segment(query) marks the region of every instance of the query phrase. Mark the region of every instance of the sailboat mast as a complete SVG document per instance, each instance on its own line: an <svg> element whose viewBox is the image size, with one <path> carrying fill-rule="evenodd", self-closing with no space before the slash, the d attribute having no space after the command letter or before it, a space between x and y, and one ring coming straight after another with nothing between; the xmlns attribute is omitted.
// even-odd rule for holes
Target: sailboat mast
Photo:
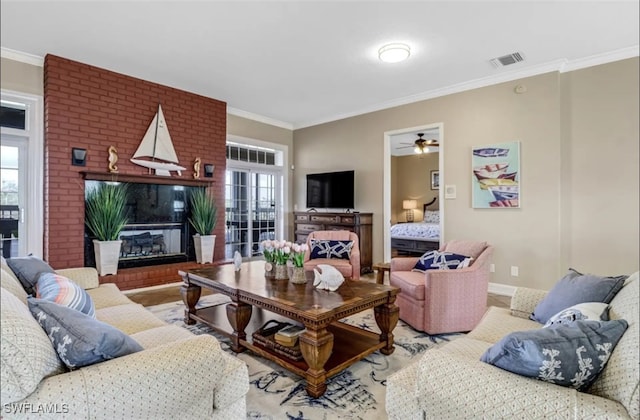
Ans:
<svg viewBox="0 0 640 420"><path fill-rule="evenodd" d="M158 131L160 116L160 105L159 103L157 114L155 128L154 139L153 143L152 156L151 154L152 161L155 161L156 147L157 141ZM151 168L149 168L148 171L151 175Z"/></svg>
<svg viewBox="0 0 640 420"><path fill-rule="evenodd" d="M153 147L153 151L152 158L155 162L156 146L157 142L158 130L161 112L160 114L160 106L159 104L157 113L158 117L156 119L155 129Z"/></svg>

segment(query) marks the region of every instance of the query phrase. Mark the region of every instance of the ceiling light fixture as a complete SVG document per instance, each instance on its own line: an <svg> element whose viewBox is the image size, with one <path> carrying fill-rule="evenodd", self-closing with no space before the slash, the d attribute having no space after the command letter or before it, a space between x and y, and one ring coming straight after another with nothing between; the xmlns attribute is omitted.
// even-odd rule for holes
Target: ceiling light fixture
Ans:
<svg viewBox="0 0 640 420"><path fill-rule="evenodd" d="M403 61L409 58L410 54L410 48L408 45L401 43L393 43L385 45L378 50L378 55L380 60L384 62L391 63L395 63Z"/></svg>

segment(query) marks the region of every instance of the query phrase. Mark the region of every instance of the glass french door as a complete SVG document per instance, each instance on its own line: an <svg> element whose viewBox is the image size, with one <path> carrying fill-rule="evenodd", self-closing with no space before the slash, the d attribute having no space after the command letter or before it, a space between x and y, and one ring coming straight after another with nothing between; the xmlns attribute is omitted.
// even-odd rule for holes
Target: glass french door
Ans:
<svg viewBox="0 0 640 420"><path fill-rule="evenodd" d="M2 134L0 146L0 241L1 255L6 258L14 257L26 254L26 241L22 238L26 238L25 210L27 169L27 140L17 136Z"/></svg>
<svg viewBox="0 0 640 420"><path fill-rule="evenodd" d="M279 217L281 204L280 177L279 173L249 169L227 169L225 187L225 259L232 259L235 251L239 251L243 258L248 259L262 255L262 250L260 244L263 240L276 238L276 233L281 231Z"/></svg>

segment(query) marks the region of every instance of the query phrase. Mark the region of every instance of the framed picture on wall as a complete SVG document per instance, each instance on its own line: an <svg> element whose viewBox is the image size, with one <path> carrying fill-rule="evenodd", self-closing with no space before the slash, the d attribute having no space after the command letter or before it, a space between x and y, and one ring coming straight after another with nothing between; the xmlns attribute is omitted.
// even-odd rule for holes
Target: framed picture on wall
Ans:
<svg viewBox="0 0 640 420"><path fill-rule="evenodd" d="M439 171L437 170L433 170L430 172L431 178L431 190L438 190L439 188L440 183L439 180Z"/></svg>
<svg viewBox="0 0 640 420"><path fill-rule="evenodd" d="M520 143L516 141L508 143L495 144L472 148L472 208L520 208Z"/></svg>

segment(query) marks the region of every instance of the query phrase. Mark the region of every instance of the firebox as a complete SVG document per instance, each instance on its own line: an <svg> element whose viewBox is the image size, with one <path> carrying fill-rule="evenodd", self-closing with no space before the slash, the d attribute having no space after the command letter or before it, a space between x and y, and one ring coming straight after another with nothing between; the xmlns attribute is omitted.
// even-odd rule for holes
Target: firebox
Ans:
<svg viewBox="0 0 640 420"><path fill-rule="evenodd" d="M182 262L195 260L192 244L189 239L193 234L192 229L188 221L188 200L190 189L198 187L175 185L127 182L127 214L128 222L120 234L121 246L118 268L128 268ZM95 266L95 259L93 247L93 240L88 229L85 229L85 266ZM100 183L110 181L85 180L85 190L96 187Z"/></svg>

